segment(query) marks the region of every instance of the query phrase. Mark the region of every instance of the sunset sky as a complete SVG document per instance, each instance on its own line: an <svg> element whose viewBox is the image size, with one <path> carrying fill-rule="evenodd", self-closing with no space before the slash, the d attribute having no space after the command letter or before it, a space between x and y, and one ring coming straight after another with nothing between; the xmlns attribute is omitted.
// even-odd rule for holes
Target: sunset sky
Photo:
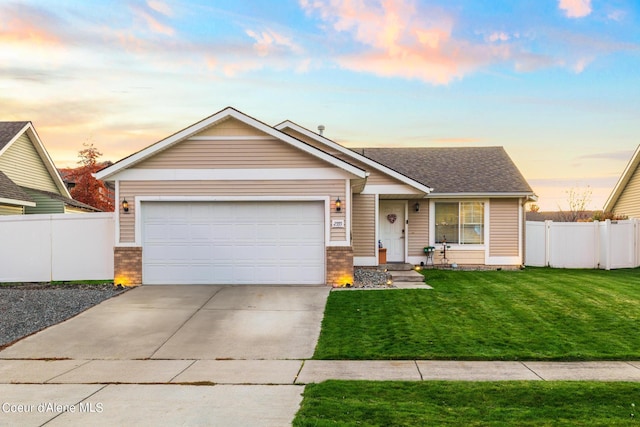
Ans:
<svg viewBox="0 0 640 427"><path fill-rule="evenodd" d="M83 143L91 142L103 152L102 160L116 161L230 105L273 126L287 118L314 131L320 123L326 126L324 135L346 146L504 146L536 193L542 210L567 209L567 190L592 191L591 208L600 209L640 141L640 3L636 0L347 0L165 1L161 0L21 1L0 0L0 121L31 120L58 168L74 165Z"/></svg>

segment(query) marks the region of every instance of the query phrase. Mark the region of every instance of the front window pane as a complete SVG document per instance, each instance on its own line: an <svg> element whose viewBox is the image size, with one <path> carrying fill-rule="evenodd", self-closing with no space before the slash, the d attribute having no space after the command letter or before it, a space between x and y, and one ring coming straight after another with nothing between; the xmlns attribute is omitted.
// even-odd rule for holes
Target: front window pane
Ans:
<svg viewBox="0 0 640 427"><path fill-rule="evenodd" d="M458 243L459 225L459 203L435 203L435 243L442 243L445 238L447 243Z"/></svg>
<svg viewBox="0 0 640 427"><path fill-rule="evenodd" d="M460 202L461 219L460 221L461 231L460 244L484 244L484 204L481 202Z"/></svg>

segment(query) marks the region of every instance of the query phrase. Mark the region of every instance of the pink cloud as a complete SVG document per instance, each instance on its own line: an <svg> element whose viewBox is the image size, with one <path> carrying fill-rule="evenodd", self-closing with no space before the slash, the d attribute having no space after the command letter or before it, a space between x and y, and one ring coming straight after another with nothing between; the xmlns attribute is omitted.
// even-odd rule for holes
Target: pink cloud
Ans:
<svg viewBox="0 0 640 427"><path fill-rule="evenodd" d="M301 7L309 14L319 14L322 20L331 24L333 30L340 33L344 32L353 34L354 38L361 46L359 51L338 56L337 62L345 68L360 72L368 72L384 76L417 79L436 84L446 84L488 64L506 59L509 55L509 46L492 46L475 44L464 40L453 38L454 18L440 10L419 8L413 0L378 0L374 1L356 0L345 1L335 0L300 0Z"/></svg>
<svg viewBox="0 0 640 427"><path fill-rule="evenodd" d="M291 39L275 31L267 29L261 32L257 32L252 30L246 30L246 34L250 37L255 40L254 48L260 56L266 56L276 50L281 48L285 48L295 53L300 53L304 50L299 46L290 40Z"/></svg>
<svg viewBox="0 0 640 427"><path fill-rule="evenodd" d="M591 0L559 0L559 8L564 11L565 15L570 18L581 18L589 15L592 11L591 4Z"/></svg>
<svg viewBox="0 0 640 427"><path fill-rule="evenodd" d="M156 1L150 1L145 5L143 6L135 4L130 6L136 16L144 21L149 29L153 32L169 36L173 36L175 34L175 30L170 26L160 22L160 18L164 17L165 18L171 14L171 10L163 3Z"/></svg>
<svg viewBox="0 0 640 427"><path fill-rule="evenodd" d="M24 43L38 45L58 45L62 43L61 36L55 30L58 19L43 10L26 5L10 4L3 8L0 8L0 42L7 43Z"/></svg>
<svg viewBox="0 0 640 427"><path fill-rule="evenodd" d="M165 3L161 1L155 0L148 0L147 3L148 6L155 11L165 16L172 16L173 12L170 6Z"/></svg>

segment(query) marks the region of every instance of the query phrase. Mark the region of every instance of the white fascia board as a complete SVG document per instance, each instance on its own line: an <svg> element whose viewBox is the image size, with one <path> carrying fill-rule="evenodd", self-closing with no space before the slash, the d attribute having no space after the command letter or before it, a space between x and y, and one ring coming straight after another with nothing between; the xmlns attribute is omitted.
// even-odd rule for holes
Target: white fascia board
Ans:
<svg viewBox="0 0 640 427"><path fill-rule="evenodd" d="M263 169L143 169L129 168L112 175L110 179L122 181L182 181L205 180L232 180L236 181L245 180L318 180L341 179L349 179L352 175L340 168L285 168Z"/></svg>
<svg viewBox="0 0 640 427"><path fill-rule="evenodd" d="M607 212L612 210L620 195L626 186L632 175L635 170L640 162L640 144L636 149L630 160L624 170L613 190L606 201L603 207L603 211Z"/></svg>
<svg viewBox="0 0 640 427"><path fill-rule="evenodd" d="M6 204L11 205L22 206L35 207L37 203L26 201L18 200L14 199L0 198L0 204Z"/></svg>
<svg viewBox="0 0 640 427"><path fill-rule="evenodd" d="M114 174L135 164L183 140L188 138L206 128L223 119L232 117L269 135L290 144L295 147L359 177L365 178L365 171L298 140L234 109L228 106L227 108L189 127L184 129L165 139L140 151L97 173L96 178L101 180L110 179Z"/></svg>
<svg viewBox="0 0 640 427"><path fill-rule="evenodd" d="M537 200L537 196L531 193L517 192L512 193L432 193L427 196L427 198L434 199L442 198L445 199L458 199L481 198L517 198L526 197L532 200Z"/></svg>
<svg viewBox="0 0 640 427"><path fill-rule="evenodd" d="M276 129L281 130L289 128L298 132L324 145L344 154L394 178L423 192L429 194L433 189L418 182L387 167L380 163L374 161L329 139L315 133L293 122L287 120L275 126Z"/></svg>
<svg viewBox="0 0 640 427"><path fill-rule="evenodd" d="M361 193L362 194L401 195L406 195L412 197L424 198L425 196L424 192L415 190L415 187L408 185L366 185L364 189Z"/></svg>

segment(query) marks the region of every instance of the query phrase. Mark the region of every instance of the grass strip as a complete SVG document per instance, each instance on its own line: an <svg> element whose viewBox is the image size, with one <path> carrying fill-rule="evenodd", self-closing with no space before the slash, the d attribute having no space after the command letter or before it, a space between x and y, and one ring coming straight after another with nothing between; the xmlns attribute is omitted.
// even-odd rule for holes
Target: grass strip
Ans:
<svg viewBox="0 0 640 427"><path fill-rule="evenodd" d="M306 386L301 407L294 421L294 426L448 426L628 426L637 424L636 404L640 404L640 385L636 383L554 382L531 381L505 382L403 382L337 381L332 380L317 384L310 384Z"/></svg>

